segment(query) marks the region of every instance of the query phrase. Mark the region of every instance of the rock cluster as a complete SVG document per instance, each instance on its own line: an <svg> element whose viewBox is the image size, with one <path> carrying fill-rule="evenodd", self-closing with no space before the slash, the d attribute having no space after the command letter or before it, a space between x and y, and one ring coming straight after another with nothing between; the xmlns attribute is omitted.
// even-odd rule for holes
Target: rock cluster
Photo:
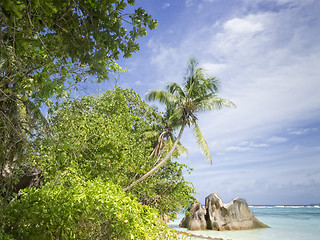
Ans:
<svg viewBox="0 0 320 240"><path fill-rule="evenodd" d="M190 206L189 214L184 217L179 226L182 227L188 228L188 230L204 230L206 229L222 231L227 230L244 230L258 228L267 228L269 227L258 220L253 214L248 206L247 202L243 199L239 198L234 199L229 204L224 204L221 198L218 193L214 193L205 198L205 207L201 205L199 201L197 201Z"/></svg>

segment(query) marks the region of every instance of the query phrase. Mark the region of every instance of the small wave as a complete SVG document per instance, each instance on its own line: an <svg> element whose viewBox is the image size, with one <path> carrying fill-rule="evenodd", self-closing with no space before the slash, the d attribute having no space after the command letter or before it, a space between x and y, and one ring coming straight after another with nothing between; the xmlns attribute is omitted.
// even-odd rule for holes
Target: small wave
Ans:
<svg viewBox="0 0 320 240"><path fill-rule="evenodd" d="M249 206L250 208L255 209L264 209L269 208L267 209L276 208L298 208L296 209L303 208L320 208L320 205L283 205L267 206L256 206L253 205Z"/></svg>
<svg viewBox="0 0 320 240"><path fill-rule="evenodd" d="M265 209L267 208L270 209L268 208L273 208L273 206L248 206L251 208Z"/></svg>

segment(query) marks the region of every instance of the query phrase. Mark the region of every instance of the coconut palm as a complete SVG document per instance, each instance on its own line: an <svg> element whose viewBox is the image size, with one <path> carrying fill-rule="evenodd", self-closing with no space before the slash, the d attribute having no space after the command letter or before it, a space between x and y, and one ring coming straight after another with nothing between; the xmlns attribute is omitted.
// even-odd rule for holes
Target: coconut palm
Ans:
<svg viewBox="0 0 320 240"><path fill-rule="evenodd" d="M186 73L184 77L182 86L174 82L166 84L166 91L160 90L153 90L146 94L149 101L153 101L157 100L161 103L165 104L170 111L169 123L171 123L175 126L179 125L180 129L179 133L174 142L171 149L161 161L147 173L123 189L127 190L149 177L166 163L170 159L180 140L186 126L194 126L193 132L197 140L198 145L205 156L207 161L212 164L209 148L203 136L197 123L197 113L227 107L236 106L231 101L217 97L219 81L214 77L208 77L205 73L204 69L198 67L198 62L195 58L190 58Z"/></svg>
<svg viewBox="0 0 320 240"><path fill-rule="evenodd" d="M165 145L169 145L170 149L175 139L174 132L176 130L180 127L180 125L178 121L172 117L174 112L173 108L169 106L167 106L166 110L162 119L163 125L164 126L161 133L160 134L157 141L157 144L152 152L149 157L151 157L150 158L155 156L159 158L160 157L165 146ZM186 153L187 151L185 147L179 142L177 146L178 149L180 153ZM156 136L160 133L154 130L153 134L156 134L153 136Z"/></svg>

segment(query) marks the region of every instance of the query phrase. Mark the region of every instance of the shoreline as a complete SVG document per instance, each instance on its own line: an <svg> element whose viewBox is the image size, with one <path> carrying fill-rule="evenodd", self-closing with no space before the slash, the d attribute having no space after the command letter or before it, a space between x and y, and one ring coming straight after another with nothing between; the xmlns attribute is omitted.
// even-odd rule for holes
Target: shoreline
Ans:
<svg viewBox="0 0 320 240"><path fill-rule="evenodd" d="M221 238L206 237L208 236L198 235L182 231L177 230L173 230L177 233L181 235L183 235L187 237L198 239L202 239L215 240L225 240ZM227 239L230 240L232 239Z"/></svg>

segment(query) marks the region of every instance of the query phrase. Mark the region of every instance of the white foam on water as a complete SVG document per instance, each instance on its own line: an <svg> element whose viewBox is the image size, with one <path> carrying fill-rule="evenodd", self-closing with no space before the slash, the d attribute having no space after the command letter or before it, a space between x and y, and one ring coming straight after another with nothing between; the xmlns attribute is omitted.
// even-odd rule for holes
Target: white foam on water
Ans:
<svg viewBox="0 0 320 240"><path fill-rule="evenodd" d="M263 209L268 208L273 208L273 206L248 206L251 208Z"/></svg>

